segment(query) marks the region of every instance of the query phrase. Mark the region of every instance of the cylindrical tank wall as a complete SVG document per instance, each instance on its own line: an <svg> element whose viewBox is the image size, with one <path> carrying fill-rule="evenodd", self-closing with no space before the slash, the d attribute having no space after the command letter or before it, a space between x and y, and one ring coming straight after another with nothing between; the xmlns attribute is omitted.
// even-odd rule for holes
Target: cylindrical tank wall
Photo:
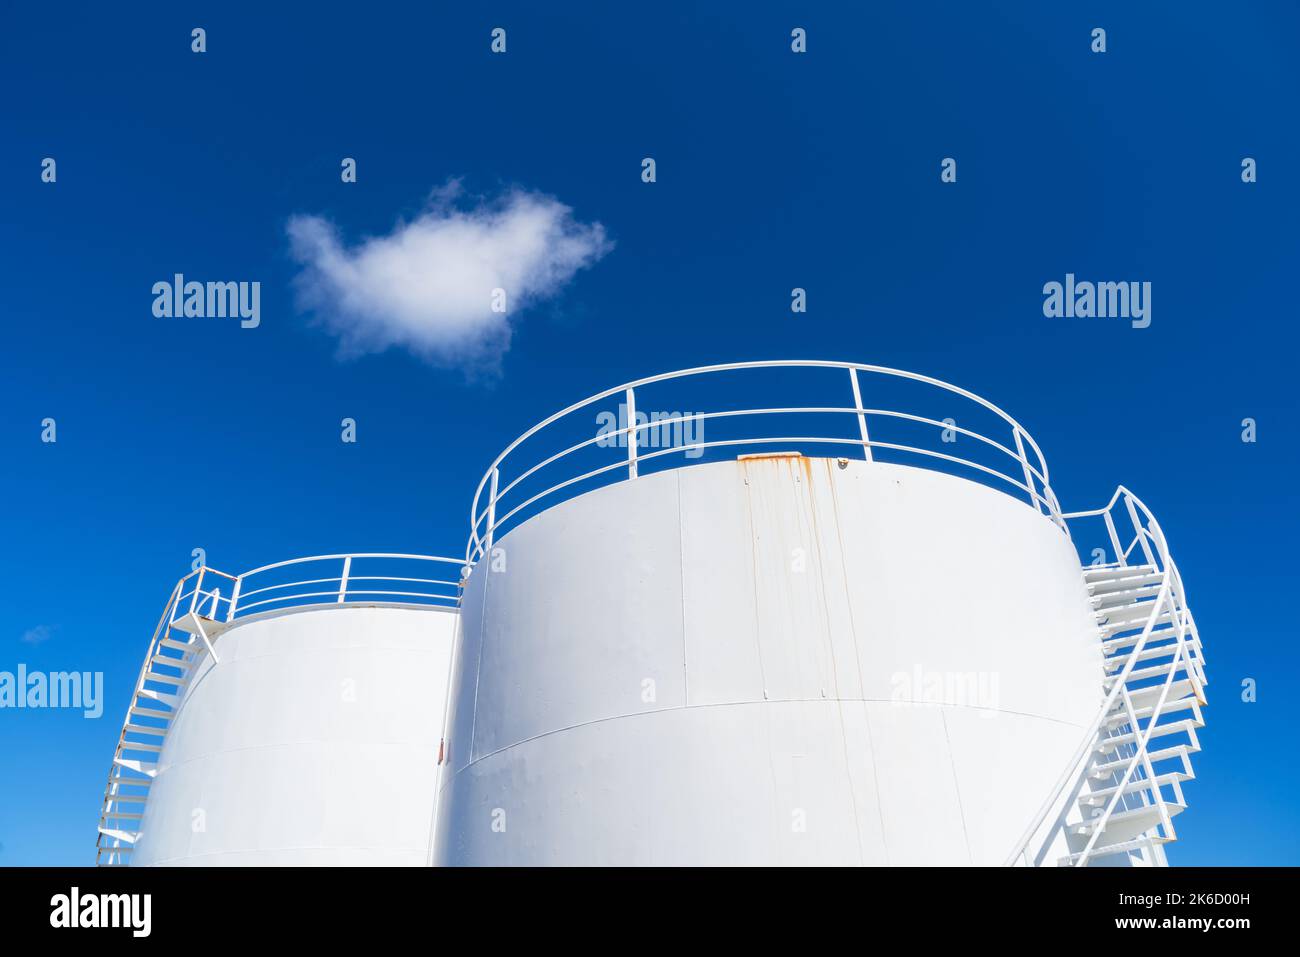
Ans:
<svg viewBox="0 0 1300 957"><path fill-rule="evenodd" d="M444 864L1001 864L1067 764L1101 703L1100 645L1076 554L1064 534L1044 516L1002 492L946 474L889 464L773 456L675 469L596 490L543 512L511 531L473 571L462 602L462 630L453 673L450 763L443 774L434 860Z"/></svg>
<svg viewBox="0 0 1300 957"><path fill-rule="evenodd" d="M143 819L134 865L423 865L428 862L436 777L456 613L447 609L358 606L281 614L238 622L216 640L219 664L205 658L189 685L165 741Z"/></svg>

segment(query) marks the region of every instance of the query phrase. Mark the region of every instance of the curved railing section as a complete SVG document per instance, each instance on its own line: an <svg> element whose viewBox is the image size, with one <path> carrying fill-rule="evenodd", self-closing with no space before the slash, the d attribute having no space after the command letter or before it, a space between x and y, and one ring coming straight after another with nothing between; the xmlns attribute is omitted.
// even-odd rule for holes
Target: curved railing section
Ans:
<svg viewBox="0 0 1300 957"><path fill-rule="evenodd" d="M395 553L357 553L306 557L262 566L233 577L229 599L213 598L202 599L218 613L207 616L230 622L258 613L318 605L369 604L410 604L455 607L459 601L462 563L459 559Z"/></svg>
<svg viewBox="0 0 1300 957"><path fill-rule="evenodd" d="M1080 867L1103 855L1152 850L1177 838L1171 817L1185 808L1181 783L1194 777L1189 758L1200 748L1195 732L1204 723L1201 716L1206 680L1200 637L1186 599L1183 582L1161 527L1147 505L1121 485L1103 509L1063 514L1068 523L1093 518L1102 518L1115 560L1084 567L1084 576L1097 611L1103 656L1105 698L1072 758L1005 863L1010 866L1042 864L1053 842L1063 831L1072 839L1071 852L1054 863ZM1118 530L1125 521L1134 534L1126 542ZM1163 740L1160 748L1151 747L1155 739Z"/></svg>
<svg viewBox="0 0 1300 957"><path fill-rule="evenodd" d="M648 377L605 390L559 411L519 436L493 461L474 493L465 563L473 567L500 535L533 514L583 492L660 468L790 444L825 449L822 454L915 464L965 475L1015 494L1065 529L1043 454L1029 433L1003 410L971 392L930 377L878 366L828 361L784 360L706 366ZM680 412L688 402L709 411ZM770 405L774 392L791 399Z"/></svg>

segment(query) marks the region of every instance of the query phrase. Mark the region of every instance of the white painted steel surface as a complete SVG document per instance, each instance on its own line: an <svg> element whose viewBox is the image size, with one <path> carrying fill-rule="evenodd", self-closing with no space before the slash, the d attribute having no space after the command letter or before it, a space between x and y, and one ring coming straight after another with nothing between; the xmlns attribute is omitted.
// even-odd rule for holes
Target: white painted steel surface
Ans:
<svg viewBox="0 0 1300 957"><path fill-rule="evenodd" d="M231 864L250 865L420 865L427 862L437 766L456 616L455 609L384 607L356 604L321 610L295 610L234 622L216 641L220 664L205 655L187 685L164 741L131 862L135 865Z"/></svg>
<svg viewBox="0 0 1300 957"><path fill-rule="evenodd" d="M975 482L909 466L853 460L764 457L694 466L638 477L564 502L512 528L473 569L462 599L462 638L454 669L449 765L442 782L435 864L1001 864L1074 752L1101 704L1101 654L1094 615L1070 538L1037 508Z"/></svg>

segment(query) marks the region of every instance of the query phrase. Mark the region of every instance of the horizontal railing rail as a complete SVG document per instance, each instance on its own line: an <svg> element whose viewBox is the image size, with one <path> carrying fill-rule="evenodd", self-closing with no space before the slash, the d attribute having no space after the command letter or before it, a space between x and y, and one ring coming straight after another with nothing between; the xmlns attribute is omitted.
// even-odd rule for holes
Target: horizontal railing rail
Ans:
<svg viewBox="0 0 1300 957"><path fill-rule="evenodd" d="M412 604L457 607L460 598L462 561L458 559L398 553L354 553L314 556L279 562L259 567L230 578L232 585L229 599L207 597L210 606L225 613L206 617L232 622L252 614L312 605L375 604ZM288 580L276 580L276 573L288 574Z"/></svg>
<svg viewBox="0 0 1300 957"><path fill-rule="evenodd" d="M1047 465L1038 444L1016 420L986 399L938 379L884 367L830 361L784 360L707 366L648 377L605 390L555 413L516 438L492 463L477 488L472 502L465 565L472 566L490 549L495 539L524 518L531 506L559 504L565 491L593 480L635 479L644 464L666 456L700 457L706 450L755 448L794 443L853 449L867 461L874 461L879 451L959 466L1022 498L1066 531L1058 501L1051 488ZM664 382L760 370L815 370L826 375L843 375L837 386L853 404L727 408L695 413L637 414L639 390ZM910 382L974 405L1007 432L997 438L945 419L894 409L863 406L864 382L870 395L876 380ZM575 442L560 439L560 423L611 398L622 399L625 423L614 429L602 428ZM646 437L660 438L668 430L703 432L704 423L740 419L754 425L743 437L706 441L702 439L675 441L668 447L647 448ZM540 483L542 487L529 495L523 487L546 471L586 451L611 445L621 450L612 460L585 469L580 466ZM907 422L934 429L941 440L925 445L883 440L872 432L883 421ZM781 427L789 417L805 423L812 417L840 417L851 437L819 430L783 433ZM996 454L994 465L942 450L960 434ZM554 445L520 462L522 445L554 435Z"/></svg>

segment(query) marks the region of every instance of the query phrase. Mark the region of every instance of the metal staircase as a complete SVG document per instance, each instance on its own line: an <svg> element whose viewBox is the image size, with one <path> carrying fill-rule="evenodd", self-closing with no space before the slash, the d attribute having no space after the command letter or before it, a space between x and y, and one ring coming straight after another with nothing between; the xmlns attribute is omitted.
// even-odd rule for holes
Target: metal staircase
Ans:
<svg viewBox="0 0 1300 957"><path fill-rule="evenodd" d="M99 816L96 863L100 866L122 866L130 863L129 857L140 835L139 828L162 748L186 687L204 655L215 652L210 644L226 623L215 620L223 599L219 588L203 591L204 573L224 574L202 567L180 580L172 591L154 633L136 683L115 751Z"/></svg>
<svg viewBox="0 0 1300 957"><path fill-rule="evenodd" d="M1105 700L1070 765L1007 864L1043 864L1063 832L1068 853L1054 861L1062 866L1086 866L1092 863L1165 865L1163 845L1177 839L1172 819L1188 807L1180 785L1194 777L1189 756L1201 749L1195 732L1204 725L1201 709L1206 703L1201 642L1185 597L1182 581L1158 522L1142 502L1121 486L1104 509L1063 515L1068 520L1101 517L1118 560L1086 567L1083 576L1097 619L1102 650ZM1125 547L1117 530L1117 505L1135 534Z"/></svg>

